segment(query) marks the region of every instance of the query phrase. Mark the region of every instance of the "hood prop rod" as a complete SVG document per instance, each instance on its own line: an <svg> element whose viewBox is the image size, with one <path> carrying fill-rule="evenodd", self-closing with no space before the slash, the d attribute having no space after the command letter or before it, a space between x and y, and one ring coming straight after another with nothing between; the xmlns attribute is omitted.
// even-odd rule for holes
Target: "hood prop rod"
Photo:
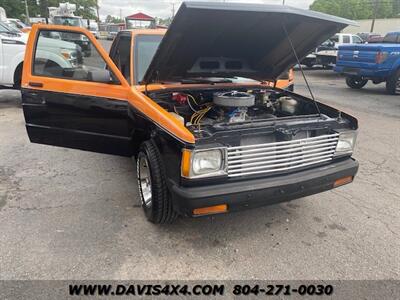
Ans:
<svg viewBox="0 0 400 300"><path fill-rule="evenodd" d="M299 59L288 32L284 23L282 23L283 31L284 29L285 33L295 57L298 65L302 74L302 76L306 84L308 90L310 94L316 109L320 117L321 115L321 113L318 105L316 101L313 93L306 77Z"/></svg>

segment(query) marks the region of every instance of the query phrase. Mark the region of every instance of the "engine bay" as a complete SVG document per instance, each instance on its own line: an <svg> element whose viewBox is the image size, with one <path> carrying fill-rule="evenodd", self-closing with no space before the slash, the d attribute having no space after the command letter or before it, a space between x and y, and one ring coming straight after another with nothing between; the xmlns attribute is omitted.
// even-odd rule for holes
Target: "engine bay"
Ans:
<svg viewBox="0 0 400 300"><path fill-rule="evenodd" d="M162 92L153 92L149 96L170 113L179 120L191 131L196 134L206 131L211 127L215 129L225 126L229 127L264 121L269 121L280 118L286 117L310 115L318 113L314 103L310 101L305 101L300 98L296 98L281 90L269 89L232 88L228 89L221 89L197 90Z"/></svg>

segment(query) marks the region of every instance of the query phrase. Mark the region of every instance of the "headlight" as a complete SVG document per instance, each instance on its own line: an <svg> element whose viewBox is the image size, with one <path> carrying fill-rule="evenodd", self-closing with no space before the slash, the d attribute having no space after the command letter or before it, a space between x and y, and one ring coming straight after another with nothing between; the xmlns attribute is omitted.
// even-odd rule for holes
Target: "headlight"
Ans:
<svg viewBox="0 0 400 300"><path fill-rule="evenodd" d="M226 175L225 164L225 148L212 148L214 149L200 150L196 150L192 151L185 149L183 152L182 156L181 173L183 177L190 178L201 178L208 177Z"/></svg>
<svg viewBox="0 0 400 300"><path fill-rule="evenodd" d="M195 152L192 159L192 170L194 174L195 175L200 175L215 172L220 170L222 166L222 152L219 150L209 150L211 151L207 151Z"/></svg>
<svg viewBox="0 0 400 300"><path fill-rule="evenodd" d="M77 52L73 50L67 49L61 49L61 52L60 52L63 57L70 62L73 67L75 67L77 64Z"/></svg>
<svg viewBox="0 0 400 300"><path fill-rule="evenodd" d="M353 152L355 145L357 135L357 131L345 131L339 133L339 139L336 148L335 152L335 156L338 156L346 154L350 154Z"/></svg>

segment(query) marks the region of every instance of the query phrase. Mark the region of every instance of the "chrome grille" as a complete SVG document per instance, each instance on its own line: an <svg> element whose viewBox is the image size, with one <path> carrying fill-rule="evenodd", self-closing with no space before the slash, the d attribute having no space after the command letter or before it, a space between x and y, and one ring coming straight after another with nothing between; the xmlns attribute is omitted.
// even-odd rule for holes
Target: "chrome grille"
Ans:
<svg viewBox="0 0 400 300"><path fill-rule="evenodd" d="M228 176L233 177L258 174L269 173L290 170L320 163L331 160L334 154L338 139L339 134L334 134L324 135L316 137L287 141L232 147L228 147L227 153L228 171Z"/></svg>

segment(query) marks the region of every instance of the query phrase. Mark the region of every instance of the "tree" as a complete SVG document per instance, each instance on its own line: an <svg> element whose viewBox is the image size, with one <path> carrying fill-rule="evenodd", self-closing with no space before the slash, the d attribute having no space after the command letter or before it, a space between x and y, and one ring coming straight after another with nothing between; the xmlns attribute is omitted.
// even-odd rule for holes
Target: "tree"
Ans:
<svg viewBox="0 0 400 300"><path fill-rule="evenodd" d="M393 0L393 17L400 17L400 0Z"/></svg>
<svg viewBox="0 0 400 300"><path fill-rule="evenodd" d="M165 19L159 18L157 17L155 18L156 22L157 25L168 26L171 24L172 20L172 19L173 18L169 17Z"/></svg>
<svg viewBox="0 0 400 300"><path fill-rule="evenodd" d="M96 14L96 0L27 0L28 2L29 13L31 17L35 16L48 17L48 12L47 8L53 6L57 7L59 3L66 2L75 3L77 7L76 15L84 18L93 19L97 19ZM7 17L14 18L19 18L24 19L25 13L25 0L0 0L0 7L3 7L6 11Z"/></svg>
<svg viewBox="0 0 400 300"><path fill-rule="evenodd" d="M107 16L105 22L107 23L111 23L115 24L124 23L124 20L114 16L108 15Z"/></svg>
<svg viewBox="0 0 400 300"><path fill-rule="evenodd" d="M310 10L318 11L350 19L368 19L373 17L375 5L377 5L377 18L387 18L398 17L398 13L400 12L400 0L315 0L310 6Z"/></svg>
<svg viewBox="0 0 400 300"><path fill-rule="evenodd" d="M80 16L87 19L97 19L96 6L96 0L69 0L70 3L75 3L77 7L77 11L76 11L75 15ZM63 2L65 1L61 1L59 2Z"/></svg>
<svg viewBox="0 0 400 300"><path fill-rule="evenodd" d="M23 1L19 0L0 0L0 7L2 7L6 10L7 17L14 18L21 18L21 16L24 16L25 12L25 5ZM28 5L30 4L28 0Z"/></svg>

